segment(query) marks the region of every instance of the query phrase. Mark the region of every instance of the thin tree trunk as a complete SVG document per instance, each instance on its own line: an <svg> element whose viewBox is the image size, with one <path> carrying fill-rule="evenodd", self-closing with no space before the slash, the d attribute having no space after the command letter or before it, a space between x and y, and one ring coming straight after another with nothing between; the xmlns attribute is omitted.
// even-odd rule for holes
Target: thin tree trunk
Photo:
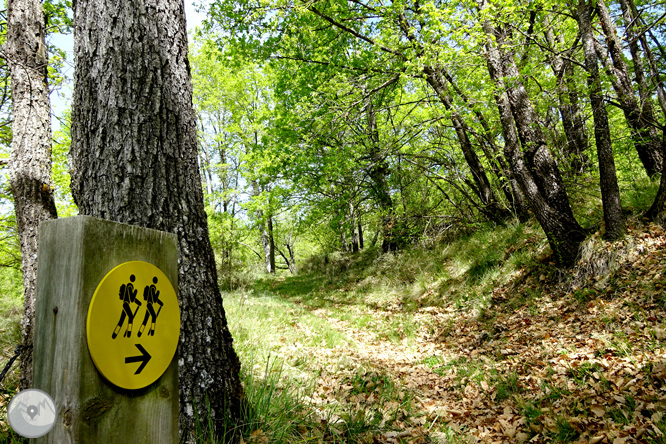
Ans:
<svg viewBox="0 0 666 444"><path fill-rule="evenodd" d="M528 208L525 201L525 197L520 187L511 170L507 165L494 140L494 135L486 118L471 102L469 98L456 84L453 77L445 70L441 69L442 74L453 88L456 93L462 98L465 103L473 112L484 131L485 141L481 141L480 145L488 162L493 166L493 171L498 179L501 183L502 189L514 213L521 222L526 222L529 218ZM491 148L491 153L485 147L485 143Z"/></svg>
<svg viewBox="0 0 666 444"><path fill-rule="evenodd" d="M269 214L267 220L268 249L269 254L268 257L268 265L271 273L276 273L275 258L275 244L274 239L273 220L272 215Z"/></svg>
<svg viewBox="0 0 666 444"><path fill-rule="evenodd" d="M647 118L654 118L654 114L652 104L649 97L649 91L645 75L645 69L639 47L639 43L634 30L635 26L633 14L627 0L620 0L620 3L626 28L626 35L629 45L630 52L632 57L633 71L634 76L638 85L639 98L641 102L641 107Z"/></svg>
<svg viewBox="0 0 666 444"><path fill-rule="evenodd" d="M465 125L462 119L454 109L443 79L440 73L434 68L426 66L424 72L426 76L426 80L435 91L447 110L451 112L451 120L457 135L458 141L468 166L472 174L473 186L470 186L482 203L482 211L488 219L498 222L502 222L508 218L509 214L506 210L500 206L482 165L478 157L474 151Z"/></svg>
<svg viewBox="0 0 666 444"><path fill-rule="evenodd" d="M362 250L364 249L364 241L363 230L362 225L361 216L359 213L357 220L358 229L359 243L359 249Z"/></svg>
<svg viewBox="0 0 666 444"><path fill-rule="evenodd" d="M382 245L383 252L396 251L399 246L395 234L395 223L394 204L390 194L387 180L388 172L388 167L385 159L381 152L375 112L371 97L369 97L366 102L367 135L369 147L369 157L371 165L369 171L369 176L372 182L372 191L381 211L382 229L383 240Z"/></svg>
<svg viewBox="0 0 666 444"><path fill-rule="evenodd" d="M356 212L353 205L351 201L349 203L349 225L351 230L352 238L352 252L355 253L359 251L359 240L358 233L356 230Z"/></svg>
<svg viewBox="0 0 666 444"><path fill-rule="evenodd" d="M575 175L590 169L590 161L586 154L588 146L588 139L578 103L578 98L573 77L573 65L565 61L558 52L554 52L551 62L552 69L558 81L557 93L559 101L558 105L567 142L565 156L569 163L570 169ZM556 39L552 28L548 28L546 35L549 45L554 49ZM557 39L561 42L563 36L559 35Z"/></svg>
<svg viewBox="0 0 666 444"><path fill-rule="evenodd" d="M240 362L233 348L220 293L213 251L210 243L199 169L197 163L197 139L187 52L187 38L182 0L139 0L128 2L105 0L77 0L74 4L75 74L71 130L72 194L82 214L175 233L179 240L179 300L181 311L181 329L179 352L180 427L183 440L190 440L195 429L195 421L202 425L202 440L211 441L206 424L210 423L220 435L240 420L243 393L239 376Z"/></svg>
<svg viewBox="0 0 666 444"><path fill-rule="evenodd" d="M661 171L662 156L659 138L654 122L652 108L643 106L639 103L634 94L633 87L628 68L623 58L622 45L617 35L615 26L612 22L605 0L595 0L601 25L605 35L608 48L612 61L612 67L609 67L612 83L620 101L626 119L632 133L632 137L639 157L649 177Z"/></svg>
<svg viewBox="0 0 666 444"><path fill-rule="evenodd" d="M342 251L347 252L350 250L345 231L343 224L340 224L340 235L341 245Z"/></svg>
<svg viewBox="0 0 666 444"><path fill-rule="evenodd" d="M285 245L288 251L290 260L289 263L289 268L291 273L294 274L296 273L295 262L294 244L294 240L290 234L287 238Z"/></svg>
<svg viewBox="0 0 666 444"><path fill-rule="evenodd" d="M13 109L12 139L9 166L10 185L14 200L17 228L20 241L24 289L24 314L22 322L22 350L20 387L24 389L32 386L32 358L35 292L38 244L38 226L41 221L57 217L51 180L51 141L50 114L51 110L47 82L47 53L44 38L45 19L41 1L35 0L7 0L7 24L6 59L10 68Z"/></svg>
<svg viewBox="0 0 666 444"><path fill-rule="evenodd" d="M595 127L595 136L600 174L600 183L605 225L605 239L615 240L621 237L625 230L625 222L622 212L619 189L613 155L610 130L607 112L605 107L595 48L591 22L591 10L586 0L579 0L578 9L578 22L584 51L585 65L588 72L587 80Z"/></svg>
<svg viewBox="0 0 666 444"><path fill-rule="evenodd" d="M666 94L664 91L662 77L656 65L650 46L649 46L644 32L637 33L633 30L637 26L635 22L639 16L636 6L633 0L620 0L625 21L628 25L627 30L628 36L632 44L632 58L639 61L639 71L641 71L640 77L636 75L637 80L640 86L639 93L643 102L647 102L651 105L648 85L642 61L640 61L640 52L636 41L640 41L642 47L646 57L657 94L658 100L664 115L666 115ZM664 158L664 152L661 157ZM653 115L655 110L652 110Z"/></svg>
<svg viewBox="0 0 666 444"><path fill-rule="evenodd" d="M272 263L271 258L271 245L269 231L267 228L267 222L264 216L263 211L259 210L257 213L257 219L260 224L260 238L264 255L263 257L264 261L264 266L267 273L274 273L275 269Z"/></svg>

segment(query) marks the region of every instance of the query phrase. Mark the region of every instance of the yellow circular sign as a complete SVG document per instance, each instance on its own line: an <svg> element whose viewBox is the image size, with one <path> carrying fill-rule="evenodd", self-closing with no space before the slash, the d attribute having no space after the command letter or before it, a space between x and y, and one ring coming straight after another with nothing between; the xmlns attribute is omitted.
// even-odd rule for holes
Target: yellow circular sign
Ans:
<svg viewBox="0 0 666 444"><path fill-rule="evenodd" d="M129 389L137 389L145 387L157 380L167 369L176 351L180 330L180 314L176 292L165 274L157 267L149 263L141 261L132 261L121 264L113 269L105 276L97 287L90 303L86 324L88 348L95 366L105 378L118 387Z"/></svg>

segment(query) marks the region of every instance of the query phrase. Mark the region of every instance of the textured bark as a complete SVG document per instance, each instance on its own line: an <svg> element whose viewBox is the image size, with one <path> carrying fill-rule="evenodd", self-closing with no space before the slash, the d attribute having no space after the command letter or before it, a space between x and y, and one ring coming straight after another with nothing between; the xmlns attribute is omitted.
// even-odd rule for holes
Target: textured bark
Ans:
<svg viewBox="0 0 666 444"><path fill-rule="evenodd" d="M612 66L607 66L611 76L611 81L620 101L626 119L632 133L632 138L639 157L649 177L661 171L662 156L659 135L654 124L654 117L651 106L646 103L641 104L635 97L632 83L627 65L623 59L622 46L604 0L595 0L600 21L606 40L608 48L612 61Z"/></svg>
<svg viewBox="0 0 666 444"><path fill-rule="evenodd" d="M595 137L600 173L600 184L605 225L605 237L610 240L620 239L625 230L625 222L622 212L619 189L613 155L608 117L603 98L603 92L599 72L596 52L594 46L594 39L591 22L591 9L585 0L580 0L578 6L578 23L584 52L585 64L588 74L587 80L595 127Z"/></svg>
<svg viewBox="0 0 666 444"><path fill-rule="evenodd" d="M18 234L20 239L24 288L24 316L22 322L22 340L21 379L20 384L22 389L31 387L33 371L32 358L38 241L38 226L41 221L57 217L51 182L51 154L50 103L47 82L47 54L44 39L45 18L41 2L37 0L7 0L7 27L6 58L10 69L13 106L13 134L9 164L10 185L13 194Z"/></svg>
<svg viewBox="0 0 666 444"><path fill-rule="evenodd" d="M488 219L498 222L501 222L507 219L509 215L508 211L500 205L497 199L483 167L471 144L466 126L461 116L455 111L449 94L446 88L444 80L440 72L436 68L425 66L424 71L426 76L426 80L431 86L447 110L451 112L451 121L455 129L459 144L471 173L473 181L470 186L481 202L482 206L481 210Z"/></svg>
<svg viewBox="0 0 666 444"><path fill-rule="evenodd" d="M512 55L506 51L501 51L492 40L493 34L500 46L503 42L503 36L486 20L482 26L488 37L486 46L489 74L496 87L495 96L505 141L505 155L519 180L534 214L545 233L558 263L563 266L569 266L575 263L580 245L585 236L582 229L573 216L558 168L545 143L533 109L519 75ZM485 0L480 0L479 5L482 10L485 6Z"/></svg>
<svg viewBox="0 0 666 444"><path fill-rule="evenodd" d="M657 94L658 101L663 114L666 116L666 93L664 90L664 84L663 77L658 68L651 49L648 43L644 32L641 32L639 38L642 48L645 53ZM634 17L638 16L634 2L629 0L630 7L633 12ZM662 139L662 149L666 149L664 145ZM648 29L647 33L652 33ZM662 152L662 156L666 157Z"/></svg>
<svg viewBox="0 0 666 444"><path fill-rule="evenodd" d="M209 419L220 432L224 421L236 422L239 418L243 393L239 377L240 363L233 348L219 289L213 252L209 239L200 175L197 163L197 138L187 51L183 0L139 0L131 2L119 2L107 0L78 0L74 3L75 77L72 111L72 137L71 158L72 194L82 214L175 233L179 240L179 300L181 308L181 332L179 348L180 422L182 439L191 439L196 416L202 425Z"/></svg>
<svg viewBox="0 0 666 444"><path fill-rule="evenodd" d="M627 0L620 0L620 3L626 28L626 37L628 41L631 55L632 56L633 72L638 87L639 97L643 113L646 113L646 118L654 118L654 113L652 103L649 97L649 89L647 85L647 81L645 75L645 70L639 46L638 39L634 30L635 28L634 18L629 4Z"/></svg>
<svg viewBox="0 0 666 444"><path fill-rule="evenodd" d="M663 162L659 188L654 201L644 216L650 219L655 220L662 218L666 203L666 162ZM662 146L666 147L666 126L663 130ZM663 152L666 159L666 149Z"/></svg>

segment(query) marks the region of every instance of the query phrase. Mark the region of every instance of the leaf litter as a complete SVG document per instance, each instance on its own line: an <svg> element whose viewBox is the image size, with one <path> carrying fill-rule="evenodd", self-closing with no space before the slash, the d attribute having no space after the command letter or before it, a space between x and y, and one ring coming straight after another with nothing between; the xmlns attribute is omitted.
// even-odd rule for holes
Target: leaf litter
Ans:
<svg viewBox="0 0 666 444"><path fill-rule="evenodd" d="M631 229L625 240L607 244L593 237L590 241L596 243L568 276L548 265L518 273L507 284L493 289L488 309L474 315L454 301L420 308L412 314L419 328L413 341L391 342L375 333L334 317L336 313L323 307L312 311L356 343L354 347L308 347L304 351L321 365L315 389L308 400L331 429L362 414L375 425L366 442L407 442L532 443L555 442L597 443L666 443L666 255L666 234L660 226L652 225ZM282 349L287 355L300 348L297 344ZM378 309L374 316L385 317L389 314ZM527 301L523 295L535 295Z"/></svg>

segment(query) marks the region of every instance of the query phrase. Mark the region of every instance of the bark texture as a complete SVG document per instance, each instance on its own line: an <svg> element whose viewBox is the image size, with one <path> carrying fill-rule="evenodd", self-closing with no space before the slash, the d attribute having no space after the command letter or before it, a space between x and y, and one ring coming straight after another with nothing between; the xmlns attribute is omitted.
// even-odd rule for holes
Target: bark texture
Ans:
<svg viewBox="0 0 666 444"><path fill-rule="evenodd" d="M6 44L7 62L10 68L13 105L12 148L9 164L10 185L13 194L18 232L20 240L24 286L24 317L22 322L23 350L21 365L21 388L31 388L33 374L32 357L38 241L38 226L41 221L57 217L51 182L51 153L50 104L47 80L47 54L44 39L45 18L41 2L37 0L7 0L7 40Z"/></svg>
<svg viewBox="0 0 666 444"><path fill-rule="evenodd" d="M585 65L588 72L588 83L590 99L595 127L595 138L597 150L600 174L600 184L605 225L605 237L610 240L616 240L624 234L625 224L621 206L620 195L611 143L611 137L608 117L603 98L603 94L594 43L591 21L591 9L585 0L580 0L578 7L578 20L585 60Z"/></svg>
<svg viewBox="0 0 666 444"><path fill-rule="evenodd" d="M545 233L559 265L569 266L575 263L580 245L585 236L584 232L574 217L559 170L547 147L533 108L519 74L511 52L501 48L505 36L486 20L482 25L487 36L486 55L490 77L496 85L495 96L505 141L505 155L520 182L532 210ZM486 0L478 1L480 9L486 8Z"/></svg>
<svg viewBox="0 0 666 444"><path fill-rule="evenodd" d="M457 95L461 97L467 106L472 110L484 132L482 140L478 140L487 160L491 166L495 175L501 184L501 187L510 205L513 212L521 222L526 222L529 218L528 206L525 201L525 197L514 175L510 169L506 164L505 160L495 142L495 135L489 123L482 112L478 108L456 84L454 79L446 70L441 69L442 74L453 88Z"/></svg>
<svg viewBox="0 0 666 444"><path fill-rule="evenodd" d="M107 0L79 0L74 3L75 77L72 112L72 137L71 158L72 194L82 214L175 233L179 240L179 300L181 308L181 332L179 350L180 422L182 440L190 440L196 417L202 425L210 418L219 433L223 421L236 422L239 418L243 393L239 377L240 363L233 348L219 289L213 252L209 239L200 174L197 163L197 137L187 50L183 0L139 0L131 2L119 2Z"/></svg>
<svg viewBox="0 0 666 444"><path fill-rule="evenodd" d="M609 13L605 0L596 0L598 14L613 64L607 63L607 69L611 75L611 82L620 100L625 117L632 133L632 138L639 157L649 177L661 171L662 156L659 135L655 126L652 108L648 101L641 103L636 99L628 67L623 56L623 48Z"/></svg>

